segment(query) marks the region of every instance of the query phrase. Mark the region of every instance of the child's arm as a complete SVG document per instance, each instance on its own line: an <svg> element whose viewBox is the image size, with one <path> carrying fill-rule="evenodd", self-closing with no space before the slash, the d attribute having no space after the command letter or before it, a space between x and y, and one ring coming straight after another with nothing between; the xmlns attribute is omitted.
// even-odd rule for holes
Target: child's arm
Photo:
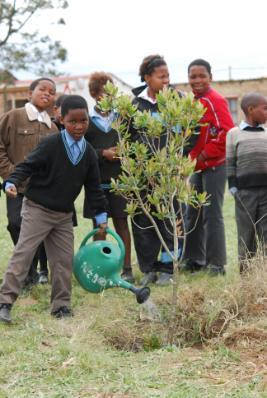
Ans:
<svg viewBox="0 0 267 398"><path fill-rule="evenodd" d="M37 170L43 165L48 162L48 155L49 151L46 151L46 140L44 140L30 153L25 161L20 163L16 166L14 170L4 182L3 187L4 191L6 191L6 187L7 183L11 183L16 187L28 178ZM7 189L8 191L8 186ZM10 189L9 192L10 194Z"/></svg>
<svg viewBox="0 0 267 398"><path fill-rule="evenodd" d="M226 162L227 174L229 189L233 197L236 193L238 184L237 185L236 168L236 160L237 162L236 148L235 137L238 130L239 129L233 128L235 129L231 129L227 135L226 142Z"/></svg>
<svg viewBox="0 0 267 398"><path fill-rule="evenodd" d="M0 122L0 176L4 179L6 179L14 169L14 165L10 160L6 149L10 142L10 131L15 130L15 126L14 126L10 117L9 114L6 114L1 117Z"/></svg>
<svg viewBox="0 0 267 398"><path fill-rule="evenodd" d="M206 160L210 158L225 157L225 148L227 132L234 127L234 124L226 100L221 97L219 101L209 106L209 110L213 120L212 123L214 127L219 131L216 137L205 144L204 148L201 154L202 158L201 160Z"/></svg>

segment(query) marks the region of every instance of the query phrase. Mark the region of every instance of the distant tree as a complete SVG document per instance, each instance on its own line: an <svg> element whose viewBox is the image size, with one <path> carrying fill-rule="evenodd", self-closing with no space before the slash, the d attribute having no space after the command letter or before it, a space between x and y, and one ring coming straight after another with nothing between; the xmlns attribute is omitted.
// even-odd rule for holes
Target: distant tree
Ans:
<svg viewBox="0 0 267 398"><path fill-rule="evenodd" d="M11 71L19 70L30 71L38 75L46 74L51 75L57 74L57 70L56 66L58 61L65 62L67 55L67 50L61 46L60 41L53 41L48 35L42 36L38 30L32 31L27 30L36 17L37 19L41 11L58 8L63 9L69 6L66 0L56 0L52 1L46 0L36 0L16 1L0 0L0 50L1 54L0 61L0 65L3 69ZM64 19L60 18L56 24L65 24Z"/></svg>

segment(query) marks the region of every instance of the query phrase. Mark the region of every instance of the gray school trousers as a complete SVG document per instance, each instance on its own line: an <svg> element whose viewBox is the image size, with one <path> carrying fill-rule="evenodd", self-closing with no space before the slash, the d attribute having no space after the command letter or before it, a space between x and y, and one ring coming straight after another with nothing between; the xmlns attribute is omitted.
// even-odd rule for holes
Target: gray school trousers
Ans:
<svg viewBox="0 0 267 398"><path fill-rule="evenodd" d="M223 204L226 179L226 171L225 164L215 167L209 168L199 173L196 173L191 177L190 182L198 192L207 192L209 205L204 207L199 211L189 205L186 215L186 232L193 230L187 237L184 259L195 261L204 266L209 264L214 265L226 265L226 250L225 235L223 215Z"/></svg>
<svg viewBox="0 0 267 398"><path fill-rule="evenodd" d="M235 196L235 204L236 220L238 236L238 254L240 270L242 272L246 267L246 260L255 255L258 245L262 245L262 248L266 255L267 249L266 247L267 243L267 187L251 187L253 188L239 189Z"/></svg>
<svg viewBox="0 0 267 398"><path fill-rule="evenodd" d="M70 307L71 293L71 281L74 243L72 219L72 212L68 213L58 212L50 210L24 197L22 208L22 221L20 235L12 256L8 265L0 291L0 303L13 304L18 297L24 281L29 271L30 265L39 244L44 241L47 255L51 271L51 282L52 286L51 293L51 311L55 311L62 306Z"/></svg>

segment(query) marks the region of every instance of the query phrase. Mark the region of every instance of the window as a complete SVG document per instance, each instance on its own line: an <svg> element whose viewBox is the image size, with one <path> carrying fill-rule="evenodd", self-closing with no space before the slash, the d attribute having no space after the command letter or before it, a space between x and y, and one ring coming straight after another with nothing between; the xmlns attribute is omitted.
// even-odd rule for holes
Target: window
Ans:
<svg viewBox="0 0 267 398"><path fill-rule="evenodd" d="M233 120L235 124L238 124L238 99L236 98L227 98L228 103L229 107Z"/></svg>

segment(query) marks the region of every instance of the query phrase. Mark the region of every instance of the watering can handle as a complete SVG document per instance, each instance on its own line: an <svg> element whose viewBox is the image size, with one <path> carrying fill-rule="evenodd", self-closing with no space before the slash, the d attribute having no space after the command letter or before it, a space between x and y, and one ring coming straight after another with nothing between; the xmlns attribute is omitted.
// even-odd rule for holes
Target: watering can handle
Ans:
<svg viewBox="0 0 267 398"><path fill-rule="evenodd" d="M109 234L114 237L117 242L120 249L122 258L124 258L125 254L125 247L123 242L119 235L116 232L109 228L106 228L106 233ZM80 246L80 248L84 246L90 238L96 234L99 230L99 228L96 228L89 232L83 240Z"/></svg>

